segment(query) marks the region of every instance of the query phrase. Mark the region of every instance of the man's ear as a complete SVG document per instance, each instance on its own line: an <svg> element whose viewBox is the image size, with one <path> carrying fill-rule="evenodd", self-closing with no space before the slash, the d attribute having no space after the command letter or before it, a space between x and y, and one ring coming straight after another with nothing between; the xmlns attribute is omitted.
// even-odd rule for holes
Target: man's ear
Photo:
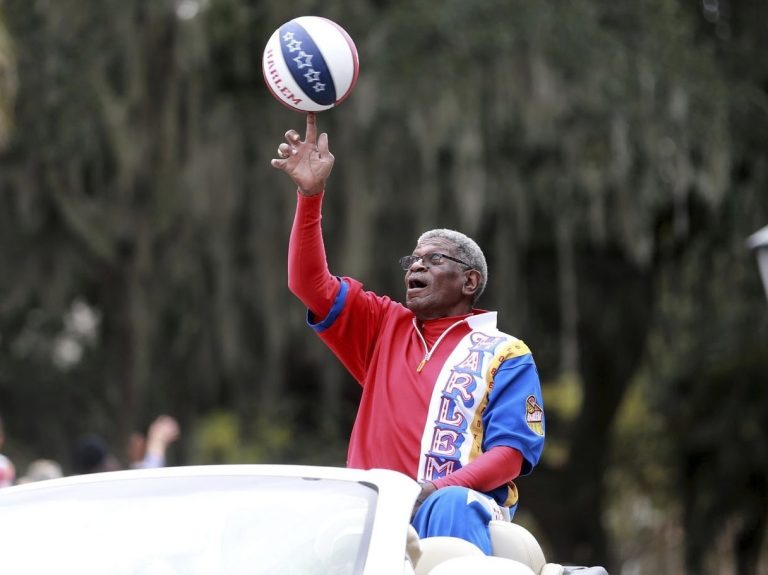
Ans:
<svg viewBox="0 0 768 575"><path fill-rule="evenodd" d="M464 284L462 288L463 293L470 296L474 295L479 287L481 278L480 272L474 269L466 270L465 276L465 280Z"/></svg>

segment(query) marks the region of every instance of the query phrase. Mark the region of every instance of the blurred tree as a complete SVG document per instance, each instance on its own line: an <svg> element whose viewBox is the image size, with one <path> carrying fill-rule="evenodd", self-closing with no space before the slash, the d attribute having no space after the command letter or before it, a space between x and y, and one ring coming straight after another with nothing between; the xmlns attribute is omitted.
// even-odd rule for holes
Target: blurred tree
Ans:
<svg viewBox="0 0 768 575"><path fill-rule="evenodd" d="M324 430L314 441L286 450L295 457L317 458L309 444L343 462L336 444L342 441L340 388L333 384L313 386L324 377L307 366L314 360L296 356L295 332L304 333L300 311L287 319L280 312L291 301L284 282L285 247L292 200L290 193L261 193L278 187L267 162L290 114L278 115L259 75L262 41L269 27L289 16L272 16L243 2L141 2L70 0L53 4L8 1L5 8L16 37L20 39L21 87L19 122L25 126L3 159L3 268L15 271L3 277L3 337L7 395L19 402L21 379L39 386L41 378L71 381L72 386L57 388L52 394L74 406L73 393L93 396L73 427L64 413L43 422L32 420L22 424L49 439L55 429L110 426L107 435L120 444L145 412L170 411L189 422L214 407L233 408L246 423L240 428L252 442L268 427L263 421L293 421L301 430ZM86 354L63 367L54 361L68 309L80 297L99 319L98 332ZM38 412L46 406L28 396L27 411ZM297 400L300 396L316 398L321 408ZM16 382L10 372L26 375Z"/></svg>
<svg viewBox="0 0 768 575"><path fill-rule="evenodd" d="M661 275L664 294L651 349L654 374L653 398L674 440L671 464L684 514L686 565L690 573L731 572L747 575L761 572L760 559L768 533L768 461L765 448L768 432L762 422L768 417L765 381L768 370L768 314L753 255L745 249L745 238L768 222L768 154L768 70L764 58L754 57L768 48L764 27L768 8L763 2L729 1L704 2L699 9L680 3L695 15L696 31L701 47L711 52L728 89L729 154L733 168L729 175L729 192L716 211L700 213L698 239L679 250L674 265L667 266ZM735 560L725 562L714 550L728 548Z"/></svg>
<svg viewBox="0 0 768 575"><path fill-rule="evenodd" d="M13 127L13 109L17 87L17 80L15 56L12 40L7 29L2 11L0 11L0 149L6 146Z"/></svg>

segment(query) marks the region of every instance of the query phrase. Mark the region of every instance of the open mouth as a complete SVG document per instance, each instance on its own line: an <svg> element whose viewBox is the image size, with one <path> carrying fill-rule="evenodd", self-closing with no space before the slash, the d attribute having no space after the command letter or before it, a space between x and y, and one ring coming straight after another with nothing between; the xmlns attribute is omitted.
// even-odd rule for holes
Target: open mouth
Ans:
<svg viewBox="0 0 768 575"><path fill-rule="evenodd" d="M409 290L414 289L420 289L425 288L427 284L424 282L418 279L413 279L409 280L407 285Z"/></svg>

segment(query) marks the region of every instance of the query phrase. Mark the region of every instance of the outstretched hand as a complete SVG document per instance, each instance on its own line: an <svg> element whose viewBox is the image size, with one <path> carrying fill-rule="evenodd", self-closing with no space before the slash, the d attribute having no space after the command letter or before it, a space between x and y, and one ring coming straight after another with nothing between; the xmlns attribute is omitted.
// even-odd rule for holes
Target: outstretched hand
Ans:
<svg viewBox="0 0 768 575"><path fill-rule="evenodd" d="M289 130L285 135L286 143L281 143L277 148L279 159L271 159L272 166L285 172L294 182L298 187L301 194L308 196L314 196L324 191L326 181L331 172L335 158L329 151L327 134L323 133L317 138L316 115L310 111L307 116L305 139L302 141L299 134L294 130Z"/></svg>
<svg viewBox="0 0 768 575"><path fill-rule="evenodd" d="M159 415L152 423L149 427L147 434L147 452L160 452L164 453L167 446L177 440L180 434L178 422L173 417L166 415Z"/></svg>

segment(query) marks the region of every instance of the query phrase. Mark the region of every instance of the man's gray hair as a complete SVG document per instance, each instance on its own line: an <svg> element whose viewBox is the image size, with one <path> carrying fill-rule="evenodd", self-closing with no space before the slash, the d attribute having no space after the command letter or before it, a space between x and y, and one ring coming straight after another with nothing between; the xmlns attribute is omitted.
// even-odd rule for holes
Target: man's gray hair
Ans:
<svg viewBox="0 0 768 575"><path fill-rule="evenodd" d="M485 257L480 247L474 240L462 233L451 229L433 229L422 234L418 239L417 244L421 244L434 239L449 241L455 248L457 258L465 262L480 273L481 277L478 287L473 297L472 304L474 305L483 292L487 284L488 276L488 271Z"/></svg>

